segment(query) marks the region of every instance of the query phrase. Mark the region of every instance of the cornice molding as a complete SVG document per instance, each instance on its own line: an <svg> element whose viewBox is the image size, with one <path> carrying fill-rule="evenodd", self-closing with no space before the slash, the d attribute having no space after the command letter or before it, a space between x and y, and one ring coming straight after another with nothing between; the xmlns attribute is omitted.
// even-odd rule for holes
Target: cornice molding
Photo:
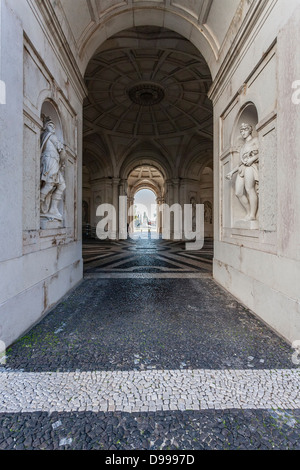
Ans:
<svg viewBox="0 0 300 470"><path fill-rule="evenodd" d="M213 83L209 91L208 96L214 104L216 102L226 86L233 72L232 71L235 67L237 61L244 57L245 51L249 42L253 40L253 35L257 34L257 29L259 21L265 13L268 16L278 0L253 0L253 1L237 34L221 64Z"/></svg>
<svg viewBox="0 0 300 470"><path fill-rule="evenodd" d="M77 96L81 103L87 95L87 90L80 70L77 64L78 60L74 55L68 43L68 41L59 22L50 0L26 0L38 21L47 39L58 59L63 69L64 69Z"/></svg>

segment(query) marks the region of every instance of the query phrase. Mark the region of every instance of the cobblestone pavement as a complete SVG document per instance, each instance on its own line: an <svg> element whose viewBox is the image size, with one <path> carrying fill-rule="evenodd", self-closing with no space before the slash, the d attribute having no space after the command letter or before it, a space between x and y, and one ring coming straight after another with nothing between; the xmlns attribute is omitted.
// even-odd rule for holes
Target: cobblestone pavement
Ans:
<svg viewBox="0 0 300 470"><path fill-rule="evenodd" d="M211 244L206 244L202 253L185 252L182 245L158 241L142 240L134 245L131 241L109 243L87 242L84 251L86 279L44 319L7 351L6 362L0 368L0 449L86 449L115 450L300 449L300 368L293 363L291 347L264 325L211 279Z"/></svg>

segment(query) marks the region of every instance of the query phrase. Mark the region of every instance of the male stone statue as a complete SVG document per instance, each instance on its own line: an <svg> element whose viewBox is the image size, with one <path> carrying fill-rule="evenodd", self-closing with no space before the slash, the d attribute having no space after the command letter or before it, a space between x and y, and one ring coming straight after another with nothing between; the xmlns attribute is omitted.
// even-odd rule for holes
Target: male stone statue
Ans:
<svg viewBox="0 0 300 470"><path fill-rule="evenodd" d="M236 195L239 200L246 211L246 216L244 220L249 221L255 221L257 216L258 206L258 196L257 185L259 181L258 166L259 156L259 143L258 138L253 137L253 129L251 125L247 124L242 124L240 130L242 136L245 142L240 152L240 158L241 162L238 167L234 168L226 177L230 181L235 173L237 173L236 184Z"/></svg>
<svg viewBox="0 0 300 470"><path fill-rule="evenodd" d="M40 194L41 206L41 217L50 220L55 220L62 221L62 216L58 209L58 204L62 197L63 193L66 188L65 181L62 172L65 166L64 160L65 156L65 152L63 144L58 139L55 132L55 126L50 117L43 116L44 125L41 137L41 190Z"/></svg>

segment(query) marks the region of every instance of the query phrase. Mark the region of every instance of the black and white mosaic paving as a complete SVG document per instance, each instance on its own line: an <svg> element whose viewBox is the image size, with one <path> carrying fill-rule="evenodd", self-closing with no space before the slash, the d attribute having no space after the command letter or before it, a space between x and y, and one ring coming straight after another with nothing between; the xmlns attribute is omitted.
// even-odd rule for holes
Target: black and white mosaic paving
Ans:
<svg viewBox="0 0 300 470"><path fill-rule="evenodd" d="M300 368L292 362L292 348L213 281L211 274L212 256L211 243L207 241L202 252L185 252L183 244L145 239L140 241L104 242L90 241L84 244L85 279L78 287L37 325L7 351L5 362L0 368L0 449L88 449L111 450L300 449Z"/></svg>
<svg viewBox="0 0 300 470"><path fill-rule="evenodd" d="M84 247L85 273L86 277L108 277L108 273L112 277L137 277L140 275L147 277L152 274L158 274L162 277L182 277L183 274L187 277L198 277L199 275L211 274L212 268L212 242L207 240L202 250L194 251L186 251L184 242L171 242L163 240L158 240L145 237L135 241L130 239L123 241L114 242L86 241Z"/></svg>

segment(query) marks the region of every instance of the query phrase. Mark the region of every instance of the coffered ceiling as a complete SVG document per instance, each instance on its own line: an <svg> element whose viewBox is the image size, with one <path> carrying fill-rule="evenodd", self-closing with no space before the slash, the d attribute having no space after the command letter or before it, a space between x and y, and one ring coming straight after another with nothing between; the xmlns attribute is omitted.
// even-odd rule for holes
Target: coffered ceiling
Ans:
<svg viewBox="0 0 300 470"><path fill-rule="evenodd" d="M88 94L84 104L83 130L84 134L84 163L94 178L118 177L129 161L134 165L134 160L142 159L143 163L159 164L170 177L198 178L205 164L211 165L213 122L212 106L207 96L209 88L248 11L259 0L49 0L63 31L65 39L85 80Z"/></svg>
<svg viewBox="0 0 300 470"><path fill-rule="evenodd" d="M156 195L161 197L163 194L164 182L164 178L160 171L156 168L149 165L143 165L136 168L129 174L128 181L128 196L133 197L139 189L150 188L154 191Z"/></svg>
<svg viewBox="0 0 300 470"><path fill-rule="evenodd" d="M99 146L95 152L101 152L100 148L107 154L102 157L113 159L116 167L129 152L142 143L147 142L162 153L166 154L173 167L180 167L180 159L185 159L194 153L196 146L208 150L212 148L212 106L207 96L211 81L210 71L204 59L194 46L179 35L164 28L152 27L130 29L114 36L102 47L89 63L85 77L88 95L84 105L84 142Z"/></svg>
<svg viewBox="0 0 300 470"><path fill-rule="evenodd" d="M84 132L86 136L100 131L112 135L129 135L135 137L152 136L156 138L182 133L198 133L208 139L212 139L212 108L207 96L211 81L209 69L202 58L192 46L187 44L187 52L178 51L174 48L163 48L163 39L160 39L160 47L155 47L156 38L169 33L158 28L148 28L146 34L144 27L142 31L136 30L136 35L148 36L149 43L142 47L120 47L99 53L91 60L85 77L89 95L84 107L85 127Z"/></svg>

